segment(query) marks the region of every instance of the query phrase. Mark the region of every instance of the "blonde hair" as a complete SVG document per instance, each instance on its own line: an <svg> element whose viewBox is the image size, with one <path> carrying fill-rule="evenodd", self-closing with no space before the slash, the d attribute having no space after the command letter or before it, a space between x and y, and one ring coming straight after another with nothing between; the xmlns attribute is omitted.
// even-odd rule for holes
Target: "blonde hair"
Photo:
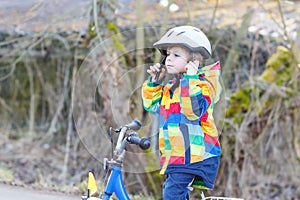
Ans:
<svg viewBox="0 0 300 200"><path fill-rule="evenodd" d="M204 67L205 63L205 60L202 55L198 52L196 52L188 51L190 55L189 60L189 61L198 60L199 62L199 66L197 67Z"/></svg>

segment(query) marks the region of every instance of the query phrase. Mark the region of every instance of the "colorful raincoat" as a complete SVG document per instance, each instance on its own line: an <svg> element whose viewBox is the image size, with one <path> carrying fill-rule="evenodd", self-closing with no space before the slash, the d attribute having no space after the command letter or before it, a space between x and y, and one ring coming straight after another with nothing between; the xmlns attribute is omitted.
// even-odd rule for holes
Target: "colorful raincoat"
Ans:
<svg viewBox="0 0 300 200"><path fill-rule="evenodd" d="M175 90L171 90L174 80L170 81L164 87L161 83L151 82L150 77L144 84L142 90L142 94L144 109L152 113L159 114L160 118L159 127L159 147L161 154L160 162L161 168L160 174L164 174L168 166L172 165L189 164L200 162L211 157L220 156L221 151L218 136L218 132L214 122L213 111L215 103L219 101L221 90L221 86L219 81L220 71L220 61L213 64L199 69L197 75L192 75L182 74L180 80L179 86Z"/></svg>

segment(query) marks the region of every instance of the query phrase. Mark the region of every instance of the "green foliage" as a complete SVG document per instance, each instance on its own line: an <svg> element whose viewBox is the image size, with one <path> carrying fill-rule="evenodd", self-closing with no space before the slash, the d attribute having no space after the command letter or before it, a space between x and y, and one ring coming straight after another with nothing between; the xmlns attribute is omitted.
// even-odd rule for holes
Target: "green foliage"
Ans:
<svg viewBox="0 0 300 200"><path fill-rule="evenodd" d="M12 182L14 179L14 177L12 171L11 171L8 169L0 165L0 181L8 182Z"/></svg>
<svg viewBox="0 0 300 200"><path fill-rule="evenodd" d="M93 22L89 25L88 34L89 32L89 37L92 38L96 37L97 33L96 32L95 23Z"/></svg>
<svg viewBox="0 0 300 200"><path fill-rule="evenodd" d="M122 44L121 39L121 35L118 30L118 28L116 24L112 22L106 22L106 27L114 34L110 37L112 37L113 43L114 48L119 51L123 51L125 50L125 46Z"/></svg>
<svg viewBox="0 0 300 200"><path fill-rule="evenodd" d="M285 47L279 46L276 51L269 59L266 64L267 67L259 77L255 77L252 79L259 80L251 85L248 80L245 82L242 88L233 93L230 98L229 106L226 112L226 117L233 118L235 123L240 124L243 120L244 114L250 110L257 112L257 115L262 115L264 111L271 107L277 98L283 95L275 92L268 93L272 85L275 84L276 87L290 84L290 80L292 79L293 65L293 60L291 52L287 49ZM267 95L266 99L262 98Z"/></svg>
<svg viewBox="0 0 300 200"><path fill-rule="evenodd" d="M246 113L250 106L251 99L250 98L249 94L251 93L251 89L249 88L244 88L237 91L237 92L231 95L230 101L229 103L230 105L226 112L226 117L234 117L234 122L236 123L240 123L242 119L243 114Z"/></svg>
<svg viewBox="0 0 300 200"><path fill-rule="evenodd" d="M293 60L291 52L286 48L282 46L279 46L276 51L269 59L266 64L266 69L259 78L261 80L268 83L274 83L277 85L286 85L291 79L291 75L293 71L292 64Z"/></svg>

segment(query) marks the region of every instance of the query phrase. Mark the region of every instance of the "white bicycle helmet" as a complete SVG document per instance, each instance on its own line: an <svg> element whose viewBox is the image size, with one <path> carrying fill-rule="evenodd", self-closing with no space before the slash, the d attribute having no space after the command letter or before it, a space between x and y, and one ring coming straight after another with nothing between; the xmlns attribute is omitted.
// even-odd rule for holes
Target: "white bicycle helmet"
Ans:
<svg viewBox="0 0 300 200"><path fill-rule="evenodd" d="M180 26L171 29L158 41L152 45L157 48L158 48L163 55L166 55L166 51L167 47L176 45L181 46L183 46L187 48L193 52L199 52L204 58L205 59L209 58L211 55L211 45L208 39L204 33L199 29L195 27L191 26Z"/></svg>

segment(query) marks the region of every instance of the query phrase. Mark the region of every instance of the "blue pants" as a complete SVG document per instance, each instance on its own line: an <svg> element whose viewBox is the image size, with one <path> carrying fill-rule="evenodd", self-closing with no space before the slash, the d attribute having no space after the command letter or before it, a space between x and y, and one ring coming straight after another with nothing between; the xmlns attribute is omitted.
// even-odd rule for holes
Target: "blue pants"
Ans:
<svg viewBox="0 0 300 200"><path fill-rule="evenodd" d="M170 173L166 176L166 180L164 184L163 191L163 200L183 200L187 199L185 191L188 185L192 182L196 175L184 173Z"/></svg>

